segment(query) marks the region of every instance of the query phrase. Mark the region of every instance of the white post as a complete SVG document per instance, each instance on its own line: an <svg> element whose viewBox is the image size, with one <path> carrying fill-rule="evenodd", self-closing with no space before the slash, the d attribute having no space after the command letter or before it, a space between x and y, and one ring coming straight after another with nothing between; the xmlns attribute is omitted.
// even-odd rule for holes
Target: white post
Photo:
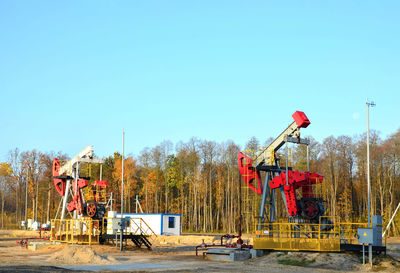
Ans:
<svg viewBox="0 0 400 273"><path fill-rule="evenodd" d="M374 102L368 102L368 99L366 103L367 107L367 184L368 204L368 227L371 227L371 195L370 168L370 161L369 142L369 107L372 106L372 107L376 105L375 104Z"/></svg>
<svg viewBox="0 0 400 273"><path fill-rule="evenodd" d="M371 227L370 216L370 167L369 148L369 105L367 101L367 185L368 207L368 227Z"/></svg>
<svg viewBox="0 0 400 273"><path fill-rule="evenodd" d="M367 173L368 201L368 227L371 228L371 194L370 175L370 162L369 143L369 107L371 106L375 106L375 102L368 102L368 99L366 103L367 105ZM372 246L370 243L368 247L369 253L369 261L372 267Z"/></svg>
<svg viewBox="0 0 400 273"><path fill-rule="evenodd" d="M309 159L309 146L307 143L306 147L307 151L306 149L307 152L307 156L306 154L307 158L307 171L310 172Z"/></svg>
<svg viewBox="0 0 400 273"><path fill-rule="evenodd" d="M123 129L122 140L122 163L121 170L122 168L121 179L121 225L125 222L123 216L123 210L124 192L124 134L125 134ZM122 252L123 248L123 230L124 230L121 226L120 239L120 249Z"/></svg>
<svg viewBox="0 0 400 273"><path fill-rule="evenodd" d="M66 204L67 201L70 188L71 180L69 179L67 179L66 184L65 192L63 198L63 202L61 214L61 218L59 219L64 219L65 216Z"/></svg>
<svg viewBox="0 0 400 273"><path fill-rule="evenodd" d="M363 242L362 246L363 258L363 264L365 264L365 246Z"/></svg>
<svg viewBox="0 0 400 273"><path fill-rule="evenodd" d="M35 209L35 217L34 221L37 222L38 215L37 214L38 205L39 197L38 184L39 186L39 180L37 180L36 183L36 193L35 208L31 208L34 209Z"/></svg>
<svg viewBox="0 0 400 273"><path fill-rule="evenodd" d="M79 172L79 160L76 165L75 174L75 189L73 198L75 198L76 195L77 197L78 191L78 184L77 180L78 182ZM77 219L79 215L78 214L77 209L75 209L73 215L74 215L74 219Z"/></svg>
<svg viewBox="0 0 400 273"><path fill-rule="evenodd" d="M136 195L135 202L135 207L136 209L135 210L137 215L138 201L138 195Z"/></svg>
<svg viewBox="0 0 400 273"><path fill-rule="evenodd" d="M124 199L123 201L124 193L124 134L125 134L123 130L122 141L122 160L121 165L122 163L121 170L121 216L122 218L123 211Z"/></svg>
<svg viewBox="0 0 400 273"><path fill-rule="evenodd" d="M113 200L114 202L113 197L113 192L110 193L111 205L111 211L113 211Z"/></svg>
<svg viewBox="0 0 400 273"><path fill-rule="evenodd" d="M25 230L29 229L28 228L27 223L27 210L28 194L28 181L29 180L25 179L26 183L26 187L25 191L26 189L25 200Z"/></svg>

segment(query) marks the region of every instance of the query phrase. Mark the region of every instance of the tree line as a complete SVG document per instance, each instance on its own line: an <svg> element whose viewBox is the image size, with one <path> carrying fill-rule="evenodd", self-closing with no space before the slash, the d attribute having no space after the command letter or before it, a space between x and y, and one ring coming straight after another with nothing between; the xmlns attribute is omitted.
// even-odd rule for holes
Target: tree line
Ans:
<svg viewBox="0 0 400 273"><path fill-rule="evenodd" d="M239 218L242 214L242 226L245 232L253 231L261 199L245 185L240 176L237 161L237 153L242 150L253 150L272 141L272 137L261 142L253 136L243 148L231 140L221 143L193 138L186 142L179 142L175 145L169 141L165 141L154 147L143 149L138 156L127 156L124 160L124 212L136 212L135 199L137 195L144 213L180 213L182 217L182 229L188 232L234 232L238 230ZM309 156L310 171L324 175L324 182L316 187L316 195L325 200L326 214L339 217L343 221L354 222L367 221L367 176L366 153L366 134L356 136L330 136L319 142L310 137ZM60 198L55 189L52 178L52 161L54 157L68 161L68 156L61 153L46 153L35 150L21 152L17 149L10 151L7 162L0 163L1 228L15 228L27 217L44 223L55 217ZM372 214L383 214L384 223L388 222L400 200L400 130L383 140L376 131L372 131L370 139L370 156L372 195ZM102 167L102 179L107 180L115 201L114 208L120 210L121 190L121 170L122 156L117 152L105 158ZM293 145L292 150L292 169L307 171L306 147ZM83 165L81 175L90 177L90 182L100 179L100 165ZM277 194L278 217L288 217L280 198ZM399 236L400 212L390 230L391 234Z"/></svg>

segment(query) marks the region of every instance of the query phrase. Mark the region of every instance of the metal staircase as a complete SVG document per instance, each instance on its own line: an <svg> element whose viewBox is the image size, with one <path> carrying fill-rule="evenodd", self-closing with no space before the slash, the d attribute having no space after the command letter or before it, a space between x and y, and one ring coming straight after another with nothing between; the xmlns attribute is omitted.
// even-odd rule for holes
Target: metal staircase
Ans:
<svg viewBox="0 0 400 273"><path fill-rule="evenodd" d="M147 223L141 218L137 217L137 218L130 218L131 224L132 235L131 239L134 244L139 248L140 248L144 245L145 246L149 249L151 249L152 244L149 239L152 236L157 236L155 233Z"/></svg>

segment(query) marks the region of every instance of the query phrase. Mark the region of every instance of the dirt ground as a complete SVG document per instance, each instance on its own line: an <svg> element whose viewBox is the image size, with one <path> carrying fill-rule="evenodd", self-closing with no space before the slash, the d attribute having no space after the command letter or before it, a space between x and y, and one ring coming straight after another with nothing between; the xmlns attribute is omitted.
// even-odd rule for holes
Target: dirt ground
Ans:
<svg viewBox="0 0 400 273"><path fill-rule="evenodd" d="M23 237L38 237L38 232L14 231L0 231L0 272L108 272L112 271L127 272L281 272L400 272L400 238L389 238L387 256L382 255L374 257L374 265L372 269L367 265L361 265L361 255L349 253L280 252L273 252L266 254L262 257L239 262L222 262L206 260L201 256L195 256L195 246L201 244L203 240L208 244L214 243L219 244L221 235L193 235L171 236L159 236L152 238L153 250L139 249L129 244L123 252L111 245L98 245L86 246L49 244L35 251L17 245L16 241ZM250 238L245 236L244 239L251 242ZM39 241L32 238L30 241Z"/></svg>

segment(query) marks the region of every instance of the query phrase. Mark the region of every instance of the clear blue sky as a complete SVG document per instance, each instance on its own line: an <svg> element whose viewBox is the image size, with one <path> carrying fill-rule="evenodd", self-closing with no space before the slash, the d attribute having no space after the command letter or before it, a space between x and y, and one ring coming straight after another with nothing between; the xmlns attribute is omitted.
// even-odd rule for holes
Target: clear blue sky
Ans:
<svg viewBox="0 0 400 273"><path fill-rule="evenodd" d="M374 99L378 106L371 111L371 128L379 130L383 138L400 128L399 86L400 42L400 1L151 1L27 1L1 0L0 5L0 82L1 102L0 161L5 160L8 152L16 147L22 150L61 151L73 156L87 145L94 145L98 155L108 155L121 149L121 130L126 129L126 152L137 155L145 146L153 147L164 140L186 141L193 136L219 142L231 139L243 146L252 135L262 140L277 135L292 121L291 114L296 110L305 111L312 123L304 132L320 141L329 136L361 134L366 128L366 98Z"/></svg>

